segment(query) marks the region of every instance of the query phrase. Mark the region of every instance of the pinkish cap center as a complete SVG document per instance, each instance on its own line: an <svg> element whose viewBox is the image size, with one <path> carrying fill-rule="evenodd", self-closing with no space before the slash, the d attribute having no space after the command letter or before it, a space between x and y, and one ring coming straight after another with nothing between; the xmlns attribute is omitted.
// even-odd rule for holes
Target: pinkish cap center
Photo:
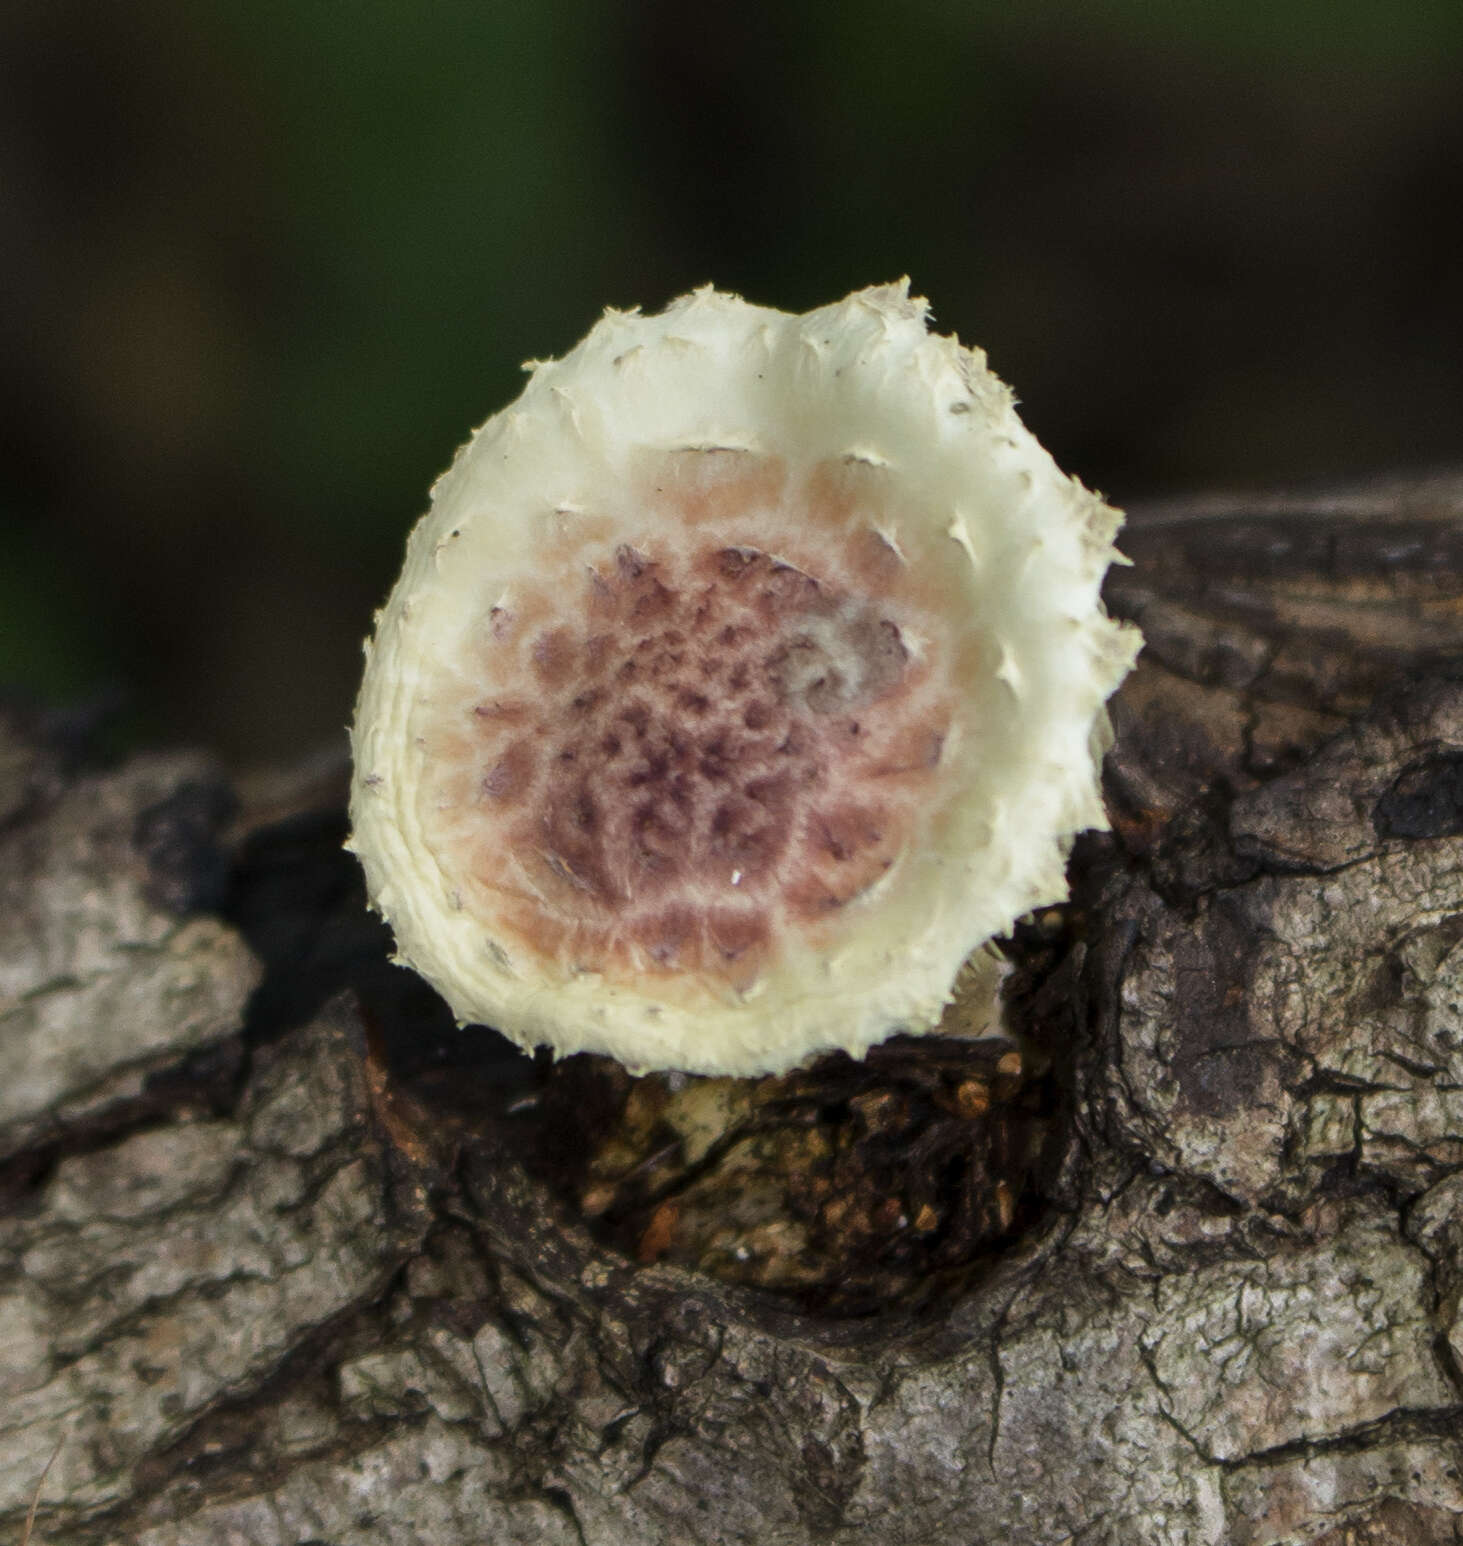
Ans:
<svg viewBox="0 0 1463 1546"><path fill-rule="evenodd" d="M519 589L491 611L480 651L481 690L449 738L457 773L440 803L455 852L467 845L466 870L517 943L544 958L607 974L684 972L746 986L786 928L814 930L881 880L909 840L914 814L934 779L950 719L948 698L888 607L860 592L856 567L833 563L824 577L754 546L696 540L618 547L592 563L575 562L563 584Z"/></svg>

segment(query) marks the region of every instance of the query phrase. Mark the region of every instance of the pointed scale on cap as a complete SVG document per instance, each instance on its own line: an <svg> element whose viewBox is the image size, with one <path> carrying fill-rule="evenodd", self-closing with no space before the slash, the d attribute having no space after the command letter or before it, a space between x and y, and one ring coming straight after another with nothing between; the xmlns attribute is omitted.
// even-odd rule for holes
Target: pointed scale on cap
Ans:
<svg viewBox="0 0 1463 1546"><path fill-rule="evenodd" d="M1121 516L1060 471L1022 424L982 355L927 331L926 306L899 283L796 317L704 288L651 317L610 312L565 359L535 365L522 396L480 429L437 485L371 643L354 726L353 845L401 956L439 989L461 1021L490 1023L524 1045L608 1053L632 1068L742 1074L782 1070L831 1047L859 1054L892 1032L930 1030L970 952L1032 908L1065 897L1064 858L1076 831L1105 825L1095 764L1106 699L1129 668L1140 639L1104 616L1098 593Z"/></svg>

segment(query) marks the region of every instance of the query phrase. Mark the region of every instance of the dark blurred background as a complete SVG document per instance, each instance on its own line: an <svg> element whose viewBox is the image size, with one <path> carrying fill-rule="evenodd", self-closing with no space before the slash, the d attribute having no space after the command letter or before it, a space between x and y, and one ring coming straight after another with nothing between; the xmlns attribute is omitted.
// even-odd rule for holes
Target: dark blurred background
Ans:
<svg viewBox="0 0 1463 1546"><path fill-rule="evenodd" d="M705 280L793 310L908 272L946 330L983 344L1058 460L1119 502L1204 486L1306 481L1463 461L1463 4L1455 0L985 2L981 0L758 0L738 5L572 0L9 0L0 18L0 678L60 704L121 694L131 736L209 742L243 768L316 749L348 721L364 635L432 481L470 429L517 392L519 361L569 348L606 303L652 307Z"/></svg>

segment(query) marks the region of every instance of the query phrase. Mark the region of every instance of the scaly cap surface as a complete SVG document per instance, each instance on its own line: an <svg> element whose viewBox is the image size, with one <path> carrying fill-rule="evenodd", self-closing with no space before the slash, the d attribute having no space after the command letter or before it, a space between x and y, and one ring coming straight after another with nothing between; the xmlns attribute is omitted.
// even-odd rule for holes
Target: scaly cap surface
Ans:
<svg viewBox="0 0 1463 1546"><path fill-rule="evenodd" d="M401 959L431 980L463 1022L488 1022L524 1045L610 1053L630 1067L741 1074L781 1070L830 1047L859 1054L892 1032L931 1029L968 954L1030 909L1065 897L1064 859L1076 831L1106 825L1095 766L1105 700L1129 668L1140 639L1104 616L1098 593L1121 516L1060 471L1023 425L981 354L927 331L925 305L899 283L796 317L703 288L652 317L611 312L562 360L537 364L520 399L480 428L436 486L368 652L354 728L353 837L373 902L394 927Z"/></svg>

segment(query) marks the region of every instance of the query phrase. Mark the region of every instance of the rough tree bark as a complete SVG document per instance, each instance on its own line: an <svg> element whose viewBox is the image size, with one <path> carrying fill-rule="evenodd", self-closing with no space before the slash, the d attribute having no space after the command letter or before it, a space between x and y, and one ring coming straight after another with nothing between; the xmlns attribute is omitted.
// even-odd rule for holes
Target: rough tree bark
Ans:
<svg viewBox="0 0 1463 1546"><path fill-rule="evenodd" d="M858 1543L1441 1543L1463 1536L1463 667L1463 478L1442 478L1300 498L1199 500L1136 513L1108 603L1144 626L1147 651L1117 702L1107 777L1115 834L1078 844L1072 900L1011 943L1010 1016L1047 1088L1041 1161L1017 1166L1020 1199L990 1173L990 1046L948 1037L941 1067L972 1060L945 1117L933 1180L911 1162L870 1212L906 1276L864 1275L856 1315L838 1296L840 1235L824 1226L821 1299L687 1269L668 1245L690 1191L650 1196L630 1235L606 1233L604 1198L537 1162L563 1077L447 1027L432 996L391 967L343 857L340 770L327 764L232 794L220 771L199 756L148 756L102 772L78 763L63 727L11 712L0 735L0 1541L20 1541L33 1497L42 1542L244 1543ZM918 1043L858 1071L857 1098L830 1101L865 1138L920 1079ZM898 1245L948 1208L952 1185L994 1197L962 1263ZM747 1148L722 1136L699 1175ZM599 1070L613 1116L626 1093Z"/></svg>

